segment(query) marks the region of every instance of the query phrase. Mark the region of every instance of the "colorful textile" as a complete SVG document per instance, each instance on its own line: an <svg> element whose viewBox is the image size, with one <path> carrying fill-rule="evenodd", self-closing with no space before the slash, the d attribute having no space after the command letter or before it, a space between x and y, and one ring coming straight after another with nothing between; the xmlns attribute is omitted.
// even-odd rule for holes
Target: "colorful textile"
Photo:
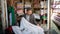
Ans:
<svg viewBox="0 0 60 34"><path fill-rule="evenodd" d="M8 10L12 15L12 25L14 25L16 21L15 16L14 7L13 6L9 6Z"/></svg>

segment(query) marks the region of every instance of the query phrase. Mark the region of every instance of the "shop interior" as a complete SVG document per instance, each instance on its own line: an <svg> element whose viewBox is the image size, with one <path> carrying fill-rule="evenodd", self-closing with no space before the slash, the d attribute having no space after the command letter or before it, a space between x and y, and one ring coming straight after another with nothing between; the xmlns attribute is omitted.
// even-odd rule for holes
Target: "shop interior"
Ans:
<svg viewBox="0 0 60 34"><path fill-rule="evenodd" d="M48 2L48 0L6 0L6 1L2 1L2 0L0 0L0 31L3 34L2 31L5 33L5 31L4 31L5 29L8 28L9 26L13 26L17 22L18 19L17 17L17 14L20 14L18 16L22 14L26 14L27 13L27 10L28 8L31 8L33 12L36 22L38 23L38 26L42 27L44 29L44 32L45 34L48 34L48 33L54 34L54 33L56 34L60 32L60 31L57 26L55 26L55 24L53 25L53 20L52 20L54 17L52 17L52 16L56 15L57 12L60 15L59 13L60 13L59 11L60 11L60 1L59 0L50 0L51 2L50 3ZM12 18L10 18L11 15L10 14L12 13L13 17ZM12 23L11 23L11 20L12 20ZM18 10L20 10L20 12ZM10 13L9 11L11 11ZM1 2L3 2L1 3ZM1 6L3 6L1 7ZM2 10L2 9L4 9ZM12 11L14 11L12 12ZM4 3L3 3L4 2ZM49 4L48 4L49 3ZM55 26L55 27L54 26ZM55 29L56 28L56 29ZM53 32L54 31L54 32Z"/></svg>
<svg viewBox="0 0 60 34"><path fill-rule="evenodd" d="M18 13L20 13L15 10L22 9L24 10L24 15L26 12L27 8L31 8L34 14L36 14L35 20L37 21L38 25L42 27L42 29L43 27L45 31L49 31L47 29L47 18L48 16L47 15L48 11L47 13L48 9L47 10L48 6L48 0L9 0L11 1L7 0L8 6L11 4L14 8L14 11ZM8 21L10 26L9 18L8 16ZM10 2L10 3L9 4L9 2ZM8 13L9 13L9 12L8 11ZM8 15L9 17L9 14ZM37 18L37 16L38 16L38 17ZM15 18L15 17L14 16L14 18Z"/></svg>

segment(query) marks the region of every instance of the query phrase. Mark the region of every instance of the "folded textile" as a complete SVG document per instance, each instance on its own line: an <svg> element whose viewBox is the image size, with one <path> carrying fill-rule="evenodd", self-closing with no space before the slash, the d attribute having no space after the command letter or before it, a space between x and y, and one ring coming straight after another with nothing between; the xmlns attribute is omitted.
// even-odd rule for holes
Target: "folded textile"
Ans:
<svg viewBox="0 0 60 34"><path fill-rule="evenodd" d="M60 16L58 16L58 14L53 13L51 18L54 22L60 26Z"/></svg>
<svg viewBox="0 0 60 34"><path fill-rule="evenodd" d="M20 27L17 27L17 28L16 27L12 27L15 33L17 34L44 34L44 30L41 27L32 24L26 20L23 16L21 22L20 22ZM17 29L17 32L16 32ZM20 31L18 32L18 31ZM19 32L21 32L19 33Z"/></svg>
<svg viewBox="0 0 60 34"><path fill-rule="evenodd" d="M22 34L21 30L19 26L12 26L12 28L15 34Z"/></svg>

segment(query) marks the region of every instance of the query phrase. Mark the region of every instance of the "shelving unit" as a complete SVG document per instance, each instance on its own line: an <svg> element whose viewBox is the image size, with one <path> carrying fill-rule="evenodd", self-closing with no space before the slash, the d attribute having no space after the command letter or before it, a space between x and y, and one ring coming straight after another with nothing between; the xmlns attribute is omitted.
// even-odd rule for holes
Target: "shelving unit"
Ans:
<svg viewBox="0 0 60 34"><path fill-rule="evenodd" d="M23 8L26 11L26 8L32 8L32 10L34 13L36 13L40 15L40 14L45 16L45 13L47 13L48 12L48 9L47 8L48 8L48 0L14 0L14 7L16 7L17 10L17 6L15 6L15 3L19 4L19 3L22 3L23 6L21 8ZM45 22L43 22L45 24ZM20 2L18 3L18 2ZM20 6L21 6L21 5ZM26 13L26 12L25 12ZM44 26L44 25L43 26Z"/></svg>
<svg viewBox="0 0 60 34"><path fill-rule="evenodd" d="M33 12L35 10L39 10L43 9L43 10L47 10L47 0L17 0L19 1L15 0L18 2L18 1L22 2L25 8L28 7L32 8ZM43 11L45 12L47 11ZM41 12L41 11L40 10L40 12Z"/></svg>
<svg viewBox="0 0 60 34"><path fill-rule="evenodd" d="M21 2L23 6L23 8L25 11L26 14L26 8L32 8L32 10L34 13L38 13L40 15L41 14L42 15L43 13L44 17L46 13L47 14L48 2L48 0L15 0L15 4L17 2Z"/></svg>
<svg viewBox="0 0 60 34"><path fill-rule="evenodd" d="M21 4L20 7L21 8L25 10L24 14L25 12L26 14L26 8L32 8L32 11L35 13L39 14L40 16L40 14L45 16L45 14L47 14L47 13L48 9L47 11L48 5L48 0L14 0L14 8L15 7L16 7L17 10L17 6L15 6L15 5L17 2L18 7L20 3Z"/></svg>
<svg viewBox="0 0 60 34"><path fill-rule="evenodd" d="M53 0L51 3L52 14L53 13L59 13L60 11L60 0L55 1L57 0Z"/></svg>

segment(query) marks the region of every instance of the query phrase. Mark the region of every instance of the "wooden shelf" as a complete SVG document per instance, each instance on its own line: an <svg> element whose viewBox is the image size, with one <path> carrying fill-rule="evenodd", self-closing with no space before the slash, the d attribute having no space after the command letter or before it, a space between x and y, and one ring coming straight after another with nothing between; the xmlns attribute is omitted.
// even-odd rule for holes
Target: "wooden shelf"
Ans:
<svg viewBox="0 0 60 34"><path fill-rule="evenodd" d="M60 10L60 8L53 8L51 9L56 9Z"/></svg>
<svg viewBox="0 0 60 34"><path fill-rule="evenodd" d="M23 3L29 2L31 5L31 7L33 11L35 10L39 11L37 10L47 10L47 8L46 4L47 6L46 1L48 0L21 0L22 2ZM40 5L41 1L43 2L43 7L41 7L41 3ZM25 4L24 4L24 8L25 8ZM35 8L34 6L35 4ZM27 4L28 4L29 3L27 3ZM27 6L26 5L26 7L27 7ZM46 6L46 7L45 8L45 6Z"/></svg>
<svg viewBox="0 0 60 34"><path fill-rule="evenodd" d="M40 0L43 1L44 1L44 0ZM45 0L46 1L48 0Z"/></svg>
<svg viewBox="0 0 60 34"><path fill-rule="evenodd" d="M33 7L34 9L37 8L35 9L40 9L40 7Z"/></svg>
<svg viewBox="0 0 60 34"><path fill-rule="evenodd" d="M45 8L41 8L39 9L43 9ZM47 9L46 7L45 9Z"/></svg>
<svg viewBox="0 0 60 34"><path fill-rule="evenodd" d="M33 7L35 9L44 9L44 8L40 8L42 7L37 8ZM45 8L45 10L46 9L48 8Z"/></svg>

